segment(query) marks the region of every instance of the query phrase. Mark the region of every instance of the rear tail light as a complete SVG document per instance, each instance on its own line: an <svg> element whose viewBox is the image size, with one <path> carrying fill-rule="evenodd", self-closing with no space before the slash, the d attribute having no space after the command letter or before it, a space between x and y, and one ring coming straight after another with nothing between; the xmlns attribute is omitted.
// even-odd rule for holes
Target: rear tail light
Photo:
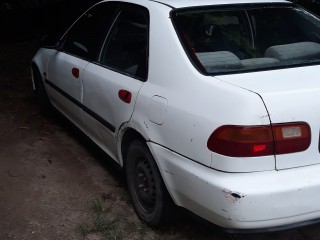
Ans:
<svg viewBox="0 0 320 240"><path fill-rule="evenodd" d="M309 125L305 123L292 123L290 124L284 124L272 125L273 130L275 138L275 142L276 150L275 154L282 154L289 153L298 152L306 150L309 146L311 141L311 131Z"/></svg>
<svg viewBox="0 0 320 240"><path fill-rule="evenodd" d="M306 123L301 122L297 123L275 124L268 126L240 126L228 125L220 127L213 132L209 138L207 144L208 149L214 152L224 155L234 157L251 157L272 155L298 152L306 150L309 146L311 141L311 133L309 125Z"/></svg>

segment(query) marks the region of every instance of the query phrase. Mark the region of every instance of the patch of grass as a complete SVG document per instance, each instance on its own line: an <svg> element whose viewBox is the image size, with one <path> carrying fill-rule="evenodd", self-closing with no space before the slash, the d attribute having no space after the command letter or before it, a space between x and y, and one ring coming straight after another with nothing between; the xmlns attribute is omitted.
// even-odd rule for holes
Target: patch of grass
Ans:
<svg viewBox="0 0 320 240"><path fill-rule="evenodd" d="M94 216L90 222L91 223L84 223L79 226L80 230L81 233L83 237L87 237L90 234L98 234L102 236L104 240L120 240L123 238L121 232L117 231L119 219L111 219L108 215L110 212L112 208L112 204L111 204L107 207L105 207L103 202L100 198L96 198L91 202L91 206L90 208L94 214Z"/></svg>
<svg viewBox="0 0 320 240"><path fill-rule="evenodd" d="M79 228L80 228L80 231L83 237L86 237L90 232L90 227L86 224L81 224Z"/></svg>
<svg viewBox="0 0 320 240"><path fill-rule="evenodd" d="M91 210L98 215L102 214L107 213L111 210L112 206L112 203L110 206L106 207L103 206L103 203L101 199L99 198L97 198L93 200L91 204Z"/></svg>
<svg viewBox="0 0 320 240"><path fill-rule="evenodd" d="M104 236L104 240L119 240L123 239L123 236L121 232L114 228L112 229L105 235Z"/></svg>
<svg viewBox="0 0 320 240"><path fill-rule="evenodd" d="M109 229L111 225L111 221L106 218L106 217L102 215L98 215L94 220L92 224L91 232L103 232Z"/></svg>
<svg viewBox="0 0 320 240"><path fill-rule="evenodd" d="M139 233L140 239L144 239L145 236L148 229L148 227L145 223L141 222L140 226L137 228Z"/></svg>

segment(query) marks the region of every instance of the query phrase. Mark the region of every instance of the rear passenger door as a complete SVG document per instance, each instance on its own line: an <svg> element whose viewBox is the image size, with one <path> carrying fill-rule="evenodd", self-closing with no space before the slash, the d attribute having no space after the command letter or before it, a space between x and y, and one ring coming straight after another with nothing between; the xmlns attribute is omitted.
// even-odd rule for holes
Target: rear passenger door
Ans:
<svg viewBox="0 0 320 240"><path fill-rule="evenodd" d="M116 133L122 124L129 121L133 112L138 93L145 80L146 82L148 71L148 52L149 14L146 8L134 4L124 3L119 3L119 7L114 21L105 41L97 61L89 64L84 71L83 80L84 87L83 98L83 105L92 112L83 112L83 119L86 124L88 135L95 139L102 148L114 159L118 159L116 155L117 150L116 141Z"/></svg>

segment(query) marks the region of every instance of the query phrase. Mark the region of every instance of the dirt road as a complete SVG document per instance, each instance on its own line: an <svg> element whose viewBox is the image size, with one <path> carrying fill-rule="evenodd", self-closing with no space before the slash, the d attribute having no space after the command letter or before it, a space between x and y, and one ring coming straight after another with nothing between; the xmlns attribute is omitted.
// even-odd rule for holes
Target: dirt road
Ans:
<svg viewBox="0 0 320 240"><path fill-rule="evenodd" d="M61 117L53 116L49 118L41 115L32 95L30 75L30 61L36 49L36 41L23 41L25 42L5 43L0 44L0 218L0 240L15 239L33 239L37 240L54 239L225 239L291 239L320 239L320 224L299 229L267 234L239 235L229 235L182 214L175 224L168 229L154 230L146 226L139 221L133 211L128 196L122 174L114 164L92 144Z"/></svg>

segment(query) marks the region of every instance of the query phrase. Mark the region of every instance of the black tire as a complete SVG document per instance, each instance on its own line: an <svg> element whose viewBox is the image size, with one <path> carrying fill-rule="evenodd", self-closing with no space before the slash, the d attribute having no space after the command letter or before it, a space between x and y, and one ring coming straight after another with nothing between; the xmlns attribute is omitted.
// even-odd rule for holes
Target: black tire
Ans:
<svg viewBox="0 0 320 240"><path fill-rule="evenodd" d="M173 208L173 203L166 189L157 166L148 148L145 143L139 140L135 140L130 144L126 158L126 163L125 167L128 187L129 192L136 212L139 218L152 227L161 227L169 224Z"/></svg>
<svg viewBox="0 0 320 240"><path fill-rule="evenodd" d="M40 73L37 71L34 72L35 89L35 93L36 99L42 113L46 115L51 115L52 113L52 106L51 104L42 80Z"/></svg>

